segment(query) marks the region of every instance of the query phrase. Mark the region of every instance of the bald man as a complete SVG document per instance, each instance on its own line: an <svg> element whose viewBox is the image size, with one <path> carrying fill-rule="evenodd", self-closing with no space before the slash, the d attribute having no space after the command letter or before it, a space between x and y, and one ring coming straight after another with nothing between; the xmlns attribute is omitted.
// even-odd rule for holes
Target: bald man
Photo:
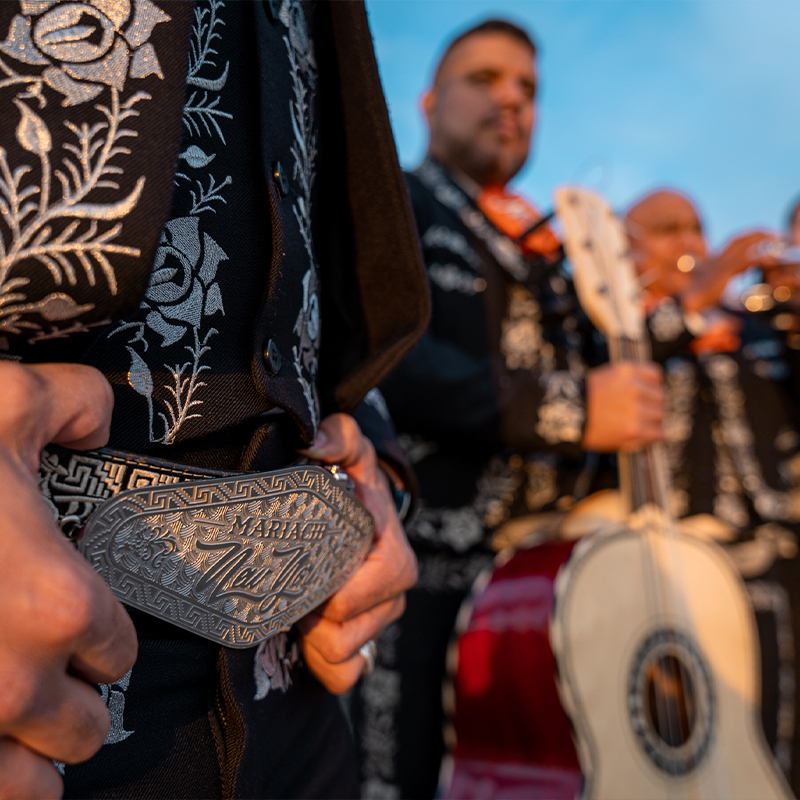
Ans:
<svg viewBox="0 0 800 800"><path fill-rule="evenodd" d="M800 246L800 199L794 203L789 213L787 221L788 223L787 228L789 243L793 246Z"/></svg>
<svg viewBox="0 0 800 800"><path fill-rule="evenodd" d="M800 643L800 566L797 559L797 537L800 532L800 440L791 362L793 353L785 345L783 333L759 315L720 309L716 303L730 277L753 265L772 270L775 260L758 255L758 245L770 235L755 230L735 237L718 253L709 253L699 213L689 197L674 190L658 190L639 199L625 214L633 255L646 294L654 351L665 366L667 448L673 473L672 508L676 515L687 519L694 530L723 541L746 581L757 613L762 653L762 702L765 733L779 763L792 781L796 795L800 789L795 693L794 642Z"/></svg>
<svg viewBox="0 0 800 800"><path fill-rule="evenodd" d="M527 160L536 116L536 47L524 30L503 20L490 20L453 39L441 59L422 102L430 133L427 158L407 179L432 292L432 321L422 341L382 388L420 478L422 504L407 529L420 563L420 584L408 597L406 616L379 641L378 669L363 682L363 712L355 715L363 761L363 790L367 796L433 797L443 749L441 691L446 649L458 607L478 571L492 562L491 542L504 542L518 520L567 508L607 477L598 455L587 459L587 452L638 448L663 436L661 370L654 364L595 365L587 358L594 342L561 262L560 245L552 233L540 231L540 239L521 236L537 216L506 186Z"/></svg>
<svg viewBox="0 0 800 800"><path fill-rule="evenodd" d="M630 207L625 218L632 245L632 251L643 285L651 294L676 297L685 311L693 313L716 305L721 293L732 276L752 266L773 266L774 259L758 254L758 243L775 237L763 231L753 231L737 236L718 254L709 256L699 214L693 203L685 194L669 189L661 189L645 195Z"/></svg>

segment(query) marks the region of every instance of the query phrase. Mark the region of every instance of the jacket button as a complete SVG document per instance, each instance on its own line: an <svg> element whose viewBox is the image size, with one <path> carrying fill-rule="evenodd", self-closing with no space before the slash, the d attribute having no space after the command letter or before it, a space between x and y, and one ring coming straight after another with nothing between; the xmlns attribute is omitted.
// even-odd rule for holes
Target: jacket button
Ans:
<svg viewBox="0 0 800 800"><path fill-rule="evenodd" d="M272 373L276 374L280 371L282 363L282 357L278 347L272 339L270 339L265 347L263 355L267 366Z"/></svg>
<svg viewBox="0 0 800 800"><path fill-rule="evenodd" d="M283 198L289 193L289 184L282 166L280 162L273 162L273 177L280 194Z"/></svg>
<svg viewBox="0 0 800 800"><path fill-rule="evenodd" d="M281 4L281 0L264 0L264 5L268 15L273 21L277 19L279 14Z"/></svg>

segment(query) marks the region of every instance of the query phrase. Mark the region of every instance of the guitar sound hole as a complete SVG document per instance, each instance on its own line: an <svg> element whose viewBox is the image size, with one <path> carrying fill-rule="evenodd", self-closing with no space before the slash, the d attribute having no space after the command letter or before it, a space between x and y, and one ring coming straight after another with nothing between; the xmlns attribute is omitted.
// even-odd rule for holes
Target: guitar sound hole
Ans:
<svg viewBox="0 0 800 800"><path fill-rule="evenodd" d="M692 637L678 630L663 628L654 631L643 640L632 661L628 684L628 707L631 725L637 740L652 763L666 774L677 776L689 774L705 759L714 737L715 700L710 671L702 653Z"/></svg>
<svg viewBox="0 0 800 800"><path fill-rule="evenodd" d="M687 667L675 655L666 655L647 665L647 684L646 691L648 716L653 728L663 742L669 747L678 748L685 744L690 738L696 720L695 690Z"/></svg>

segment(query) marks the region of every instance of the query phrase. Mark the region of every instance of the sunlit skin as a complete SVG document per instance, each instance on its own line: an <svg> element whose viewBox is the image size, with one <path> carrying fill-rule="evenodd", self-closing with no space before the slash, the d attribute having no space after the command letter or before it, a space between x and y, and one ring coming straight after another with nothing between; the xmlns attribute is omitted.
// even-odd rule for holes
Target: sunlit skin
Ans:
<svg viewBox="0 0 800 800"><path fill-rule="evenodd" d="M793 217L791 226L789 232L791 246L800 246L800 208L799 206Z"/></svg>
<svg viewBox="0 0 800 800"><path fill-rule="evenodd" d="M679 299L685 311L693 312L716 306L723 290L733 276L751 267L760 267L769 282L785 283L784 277L775 258L759 253L759 247L764 240L775 238L773 234L763 231L749 231L734 237L718 253L708 253L699 215L693 203L683 194L670 190L659 190L644 197L630 208L625 219L634 261L645 289L654 295L670 295ZM696 266L689 272L681 271L678 261L683 255L690 255L696 259Z"/></svg>
<svg viewBox="0 0 800 800"><path fill-rule="evenodd" d="M504 33L491 32L472 35L456 45L441 64L433 86L423 97L423 105L430 131L429 154L445 166L463 173L481 186L506 184L520 169L528 157L535 118L536 68L532 50L521 41Z"/></svg>
<svg viewBox="0 0 800 800"><path fill-rule="evenodd" d="M680 193L664 190L647 196L632 207L626 217L626 224L631 241L633 256L638 271L647 290L655 294L678 295L691 282L691 273L681 271L678 267L678 260L681 256L689 254L699 259L705 257L707 249L699 214L689 199Z"/></svg>

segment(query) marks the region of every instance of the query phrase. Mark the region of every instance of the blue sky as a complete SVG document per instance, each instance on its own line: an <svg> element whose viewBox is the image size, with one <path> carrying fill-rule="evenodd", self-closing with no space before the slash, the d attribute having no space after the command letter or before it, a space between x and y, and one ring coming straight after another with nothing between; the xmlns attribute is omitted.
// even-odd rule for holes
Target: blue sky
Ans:
<svg viewBox="0 0 800 800"><path fill-rule="evenodd" d="M685 190L698 201L712 243L719 245L736 231L752 227L780 228L790 201L800 195L800 0L464 0L366 0L376 49L402 165L413 166L425 152L426 136L418 99L429 81L436 55L454 33L489 16L505 16L531 29L539 45L540 96L533 157L515 181L516 187L542 207L549 206L552 187L565 182L580 182L599 190L619 209L651 187L669 185Z"/></svg>

